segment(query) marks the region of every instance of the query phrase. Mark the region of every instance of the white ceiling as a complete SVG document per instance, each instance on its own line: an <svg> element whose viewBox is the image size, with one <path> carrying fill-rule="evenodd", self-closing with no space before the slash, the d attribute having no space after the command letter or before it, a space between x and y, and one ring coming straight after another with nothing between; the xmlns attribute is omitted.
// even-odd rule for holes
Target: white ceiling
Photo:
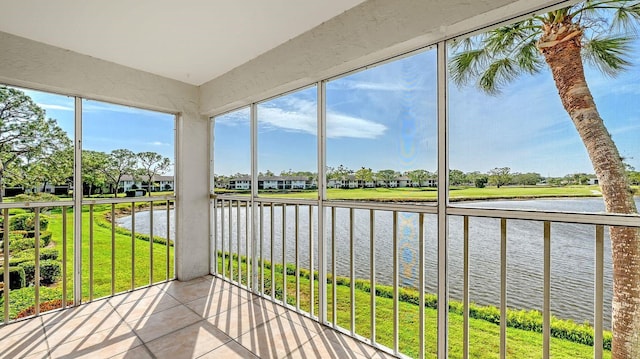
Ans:
<svg viewBox="0 0 640 359"><path fill-rule="evenodd" d="M358 0L133 0L1 0L0 21L0 31L9 33L181 81L196 85L200 85L244 63L364 1Z"/></svg>

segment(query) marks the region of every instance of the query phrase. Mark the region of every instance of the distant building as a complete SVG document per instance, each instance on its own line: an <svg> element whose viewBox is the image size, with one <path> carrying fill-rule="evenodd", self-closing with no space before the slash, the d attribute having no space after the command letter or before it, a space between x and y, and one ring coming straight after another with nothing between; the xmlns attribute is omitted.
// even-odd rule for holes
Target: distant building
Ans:
<svg viewBox="0 0 640 359"><path fill-rule="evenodd" d="M118 189L123 189L124 191L128 191L132 189L145 189L149 190L149 182L147 176L143 176L135 177L131 175L123 175L118 185ZM150 182L152 187L151 186L151 191L172 191L175 187L175 183L174 176L159 175L155 175Z"/></svg>

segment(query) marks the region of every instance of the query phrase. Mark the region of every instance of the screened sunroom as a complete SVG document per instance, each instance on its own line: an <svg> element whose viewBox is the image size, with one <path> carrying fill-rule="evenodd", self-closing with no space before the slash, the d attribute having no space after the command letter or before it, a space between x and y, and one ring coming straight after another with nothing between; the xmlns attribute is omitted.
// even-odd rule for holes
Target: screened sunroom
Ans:
<svg viewBox="0 0 640 359"><path fill-rule="evenodd" d="M3 4L0 14L0 311L2 315L0 357L183 358L368 358L406 357L469 358L633 358L640 354L640 298L640 218L637 213L640 189L640 110L635 106L640 77L640 5L634 1L321 1L153 2L155 1L63 2L22 1Z"/></svg>

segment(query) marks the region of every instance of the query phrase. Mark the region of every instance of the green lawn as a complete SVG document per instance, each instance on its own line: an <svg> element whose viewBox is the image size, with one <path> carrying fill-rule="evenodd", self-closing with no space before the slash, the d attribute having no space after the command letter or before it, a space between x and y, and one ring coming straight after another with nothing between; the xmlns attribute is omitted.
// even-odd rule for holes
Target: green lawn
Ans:
<svg viewBox="0 0 640 359"><path fill-rule="evenodd" d="M463 200L471 200L513 198L542 198L565 197L586 197L599 195L599 186L568 186L560 187L538 186L529 186L523 187L507 186L502 188L490 187L483 188L467 187L452 187L450 191L450 197L452 201ZM332 199L357 200L402 201L437 201L437 188L371 188L337 189L329 188L327 192L327 198ZM285 193L269 192L260 193L260 197L273 198L293 198L316 199L318 195L316 191L302 191Z"/></svg>

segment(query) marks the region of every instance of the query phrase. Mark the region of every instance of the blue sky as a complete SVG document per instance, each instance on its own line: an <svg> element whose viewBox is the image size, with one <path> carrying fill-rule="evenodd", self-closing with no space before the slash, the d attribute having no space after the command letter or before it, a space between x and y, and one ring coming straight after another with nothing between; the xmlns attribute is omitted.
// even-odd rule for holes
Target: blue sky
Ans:
<svg viewBox="0 0 640 359"><path fill-rule="evenodd" d="M146 151L157 152L174 162L174 119L173 115L106 103L97 101L83 100L83 149L99 151L108 153L116 149L128 149L136 153ZM39 106L45 109L47 117L56 119L61 128L67 132L69 138L73 139L74 129L74 98L29 90L24 90ZM167 174L173 174L172 170Z"/></svg>
<svg viewBox="0 0 640 359"><path fill-rule="evenodd" d="M327 82L327 165L335 167L342 164L354 170L364 166L374 170L389 169L403 171L420 168L435 172L437 159L436 126L436 82L435 49ZM461 88L450 83L448 97L450 125L450 167L468 172L475 171L485 172L496 167L510 167L513 172L537 172L544 176L561 176L572 173L593 173L590 161L572 122L562 107L550 73L546 69L538 74L522 76L502 89L501 94L494 96L484 94L471 85ZM316 92L314 87L260 104L258 111L259 171L271 170L276 173L287 169L317 171ZM586 70L587 80L604 121L625 160L640 170L640 107L635 105L640 95L640 60L616 78L610 78L588 66ZM216 174L250 173L249 110L244 110L216 118ZM629 58L640 58L640 47L636 41Z"/></svg>

